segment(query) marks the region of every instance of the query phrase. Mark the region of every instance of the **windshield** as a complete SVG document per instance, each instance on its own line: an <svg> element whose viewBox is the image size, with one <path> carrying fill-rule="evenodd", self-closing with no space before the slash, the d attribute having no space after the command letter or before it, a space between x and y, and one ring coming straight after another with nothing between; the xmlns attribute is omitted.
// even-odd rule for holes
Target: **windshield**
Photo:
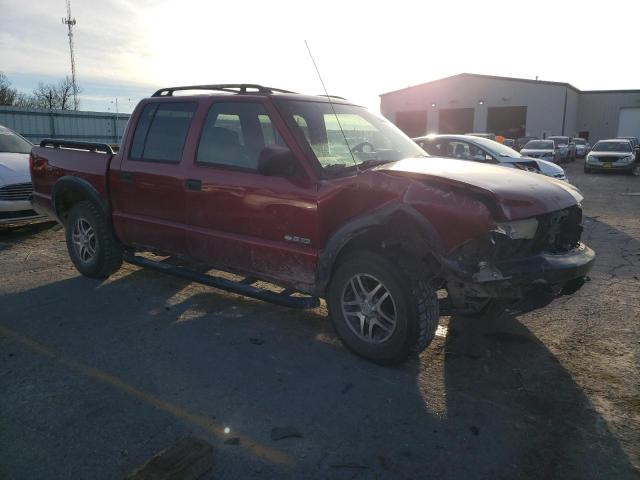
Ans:
<svg viewBox="0 0 640 480"><path fill-rule="evenodd" d="M552 150L554 149L554 145L553 141L535 140L531 141L530 141L525 145L524 149L548 149Z"/></svg>
<svg viewBox="0 0 640 480"><path fill-rule="evenodd" d="M574 141L575 144L578 145L586 145L586 140L577 138L575 138Z"/></svg>
<svg viewBox="0 0 640 480"><path fill-rule="evenodd" d="M631 152L631 146L629 142L625 141L626 142L600 142L595 145L592 149L592 151L613 152Z"/></svg>
<svg viewBox="0 0 640 480"><path fill-rule="evenodd" d="M492 140L484 138L478 137L474 138L473 142L480 146L496 157L503 157L520 158L522 155L515 150L509 147Z"/></svg>
<svg viewBox="0 0 640 480"><path fill-rule="evenodd" d="M0 153L30 153L32 146L29 142L6 127L0 126Z"/></svg>
<svg viewBox="0 0 640 480"><path fill-rule="evenodd" d="M386 120L371 113L362 107L334 103L335 116L330 102L316 102L283 100L278 102L287 121L294 131L300 142L309 146L325 171L338 172L355 165L384 163L411 157L428 155L419 146L396 127Z"/></svg>
<svg viewBox="0 0 640 480"><path fill-rule="evenodd" d="M568 145L569 143L569 138L567 137L549 137L549 139L554 141L556 144L561 145Z"/></svg>

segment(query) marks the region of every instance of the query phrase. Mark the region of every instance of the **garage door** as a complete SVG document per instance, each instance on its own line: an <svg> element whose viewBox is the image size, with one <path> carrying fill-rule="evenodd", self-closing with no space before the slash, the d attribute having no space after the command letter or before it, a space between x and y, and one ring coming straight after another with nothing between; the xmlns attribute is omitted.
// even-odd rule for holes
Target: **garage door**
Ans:
<svg viewBox="0 0 640 480"><path fill-rule="evenodd" d="M516 106L514 107L489 107L487 114L487 131L508 138L517 138L525 136L527 108L526 106Z"/></svg>
<svg viewBox="0 0 640 480"><path fill-rule="evenodd" d="M463 134L473 132L474 108L460 108L458 109L443 109L439 111L439 120L438 133L445 134Z"/></svg>
<svg viewBox="0 0 640 480"><path fill-rule="evenodd" d="M632 136L640 138L640 108L622 108L619 115L618 132L618 136Z"/></svg>

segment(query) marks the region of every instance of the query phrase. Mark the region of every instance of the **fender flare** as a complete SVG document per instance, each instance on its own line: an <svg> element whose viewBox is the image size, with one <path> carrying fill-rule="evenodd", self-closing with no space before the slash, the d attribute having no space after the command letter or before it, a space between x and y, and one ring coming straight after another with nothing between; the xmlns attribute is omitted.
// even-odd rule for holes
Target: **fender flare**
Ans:
<svg viewBox="0 0 640 480"><path fill-rule="evenodd" d="M108 204L91 183L84 179L73 176L62 176L55 184L53 188L51 197L52 209L60 223L64 223L60 213L60 197L63 192L69 190L78 191L100 208L107 218L107 222L111 225L110 208Z"/></svg>
<svg viewBox="0 0 640 480"><path fill-rule="evenodd" d="M328 240L324 248L319 252L318 269L318 282L321 289L325 289L330 280L335 262L344 247L353 239L377 227L384 227L403 217L411 223L406 226L421 239L424 244L425 252L431 253L437 259L444 257L444 249L440 236L427 218L411 206L404 204L394 204L355 218L350 220L337 229Z"/></svg>

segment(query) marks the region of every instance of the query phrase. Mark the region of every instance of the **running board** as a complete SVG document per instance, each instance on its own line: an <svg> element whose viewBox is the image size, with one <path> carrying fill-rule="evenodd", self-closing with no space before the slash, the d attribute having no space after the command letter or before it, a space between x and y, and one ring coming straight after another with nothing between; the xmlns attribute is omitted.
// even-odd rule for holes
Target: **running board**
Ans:
<svg viewBox="0 0 640 480"><path fill-rule="evenodd" d="M290 296L297 292L287 289L279 293L252 286L258 279L249 277L237 282L220 277L201 273L182 267L151 260L131 253L125 253L124 260L132 264L189 280L222 290L290 308L307 309L319 307L319 298L310 296Z"/></svg>

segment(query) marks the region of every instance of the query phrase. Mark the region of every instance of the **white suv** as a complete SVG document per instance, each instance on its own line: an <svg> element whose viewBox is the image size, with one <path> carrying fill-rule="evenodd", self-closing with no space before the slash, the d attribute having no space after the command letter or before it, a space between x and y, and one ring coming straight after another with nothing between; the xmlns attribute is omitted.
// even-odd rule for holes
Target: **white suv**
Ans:
<svg viewBox="0 0 640 480"><path fill-rule="evenodd" d="M32 186L29 168L29 154L33 145L12 130L0 125L0 224L15 223L40 217L33 209L30 201Z"/></svg>

